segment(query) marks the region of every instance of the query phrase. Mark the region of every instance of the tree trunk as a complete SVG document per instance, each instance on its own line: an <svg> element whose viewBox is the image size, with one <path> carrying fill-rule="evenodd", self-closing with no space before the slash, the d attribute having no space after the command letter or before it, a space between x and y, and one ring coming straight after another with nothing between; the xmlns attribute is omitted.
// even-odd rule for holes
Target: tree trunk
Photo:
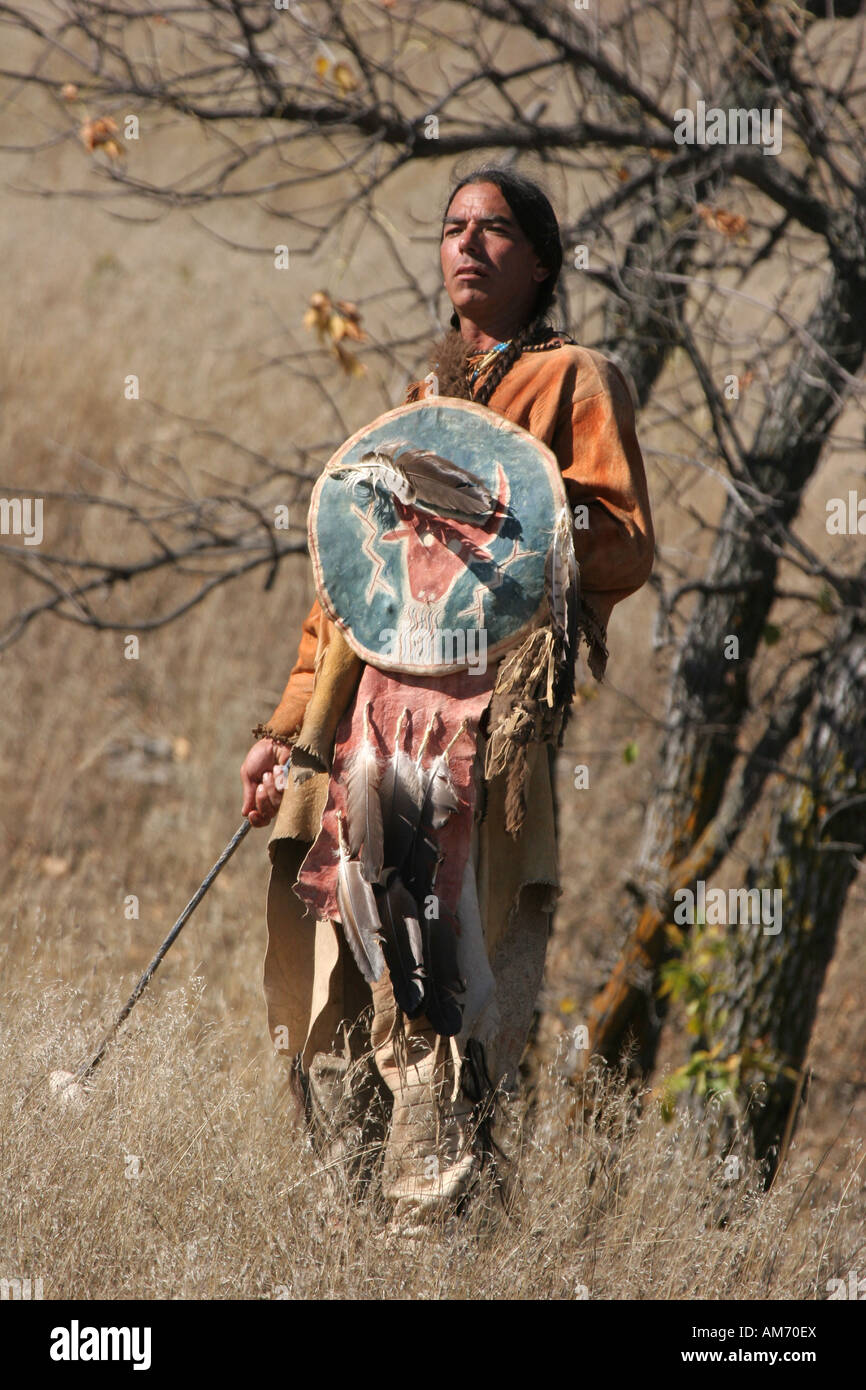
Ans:
<svg viewBox="0 0 866 1390"><path fill-rule="evenodd" d="M811 714L796 767L798 781L789 783L774 808L766 850L745 877L749 887L781 892L781 928L729 926L729 945L714 983L703 1046L721 1045L721 1058L758 1051L772 1070L762 1075L759 1066L742 1075L748 1102L747 1120L757 1158L765 1160L769 1176L775 1171L783 1138L790 1135L803 1090L798 1075L804 1063L822 985L835 948L838 927L849 888L857 873L856 857L866 846L866 617L862 610L848 628L828 666L823 688ZM761 1080L767 1086L760 1103L755 1103L753 1088Z"/></svg>
<svg viewBox="0 0 866 1390"><path fill-rule="evenodd" d="M658 790L648 808L636 872L617 916L628 932L624 956L639 942L640 953L631 952L632 968L617 971L590 1007L590 1052L614 1061L629 1032L638 1040L638 1069L650 1070L658 1046L659 1020L654 1007L654 973L664 951L665 920L656 921L659 896L666 896L671 867L685 860L719 809L736 755L737 732L749 707L748 674L775 598L778 558L767 541L780 522L785 527L796 517L803 490L814 472L849 388L831 357L852 375L860 369L866 350L866 235L861 227L849 263L837 256L827 285L811 317L806 338L791 364L781 404L763 420L747 460L747 477L769 500L747 519L733 499L726 505L710 563L676 660L669 689L665 730L655 782ZM725 659L725 637L739 638L739 660ZM633 968L638 959L645 961L645 969Z"/></svg>

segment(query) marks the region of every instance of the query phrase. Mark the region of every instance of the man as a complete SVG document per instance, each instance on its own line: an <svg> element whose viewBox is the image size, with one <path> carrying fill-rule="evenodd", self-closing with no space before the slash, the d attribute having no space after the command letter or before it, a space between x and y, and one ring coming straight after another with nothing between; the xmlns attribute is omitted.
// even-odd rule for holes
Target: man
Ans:
<svg viewBox="0 0 866 1390"><path fill-rule="evenodd" d="M476 768L477 814L458 912L467 996L463 1029L454 1040L438 1036L423 1014L410 1023L396 1009L387 971L372 989L364 983L334 923L305 920L292 886L310 842L315 839L327 795L326 774L283 797L273 764L288 759L330 644L341 636L315 603L303 627L298 656L283 697L243 764L244 813L256 827L278 820L270 843L273 866L268 906L269 944L264 977L271 1033L293 1056L308 1108L325 1134L337 1100L346 1099L360 1150L388 1129L381 1188L409 1218L460 1200L492 1149L487 1129L495 1096L514 1089L542 975L553 907L558 888L548 750L538 742L520 748L507 774L485 779L481 734ZM591 669L600 678L606 656L605 631L613 605L645 583L652 565L654 534L629 389L616 366L546 325L563 257L557 220L543 192L529 180L496 166L479 169L456 185L445 208L440 249L444 283L453 307L451 330L434 351L437 393L474 400L527 429L556 454L575 519L574 537ZM369 1032L349 1026L373 1003ZM376 1129L372 1100L378 1091L386 1116ZM514 812L514 767L520 764L519 815ZM420 400L427 388L413 382L406 400Z"/></svg>

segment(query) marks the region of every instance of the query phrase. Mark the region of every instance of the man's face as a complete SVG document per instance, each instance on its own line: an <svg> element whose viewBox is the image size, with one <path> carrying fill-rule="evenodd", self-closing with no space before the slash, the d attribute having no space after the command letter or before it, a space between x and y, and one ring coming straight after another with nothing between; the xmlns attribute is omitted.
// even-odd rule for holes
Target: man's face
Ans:
<svg viewBox="0 0 866 1390"><path fill-rule="evenodd" d="M538 286L549 274L517 223L501 190L493 183L468 184L458 191L450 204L444 225L440 253L445 286L454 308L483 325L511 325L508 331L515 331L529 316L537 296Z"/></svg>

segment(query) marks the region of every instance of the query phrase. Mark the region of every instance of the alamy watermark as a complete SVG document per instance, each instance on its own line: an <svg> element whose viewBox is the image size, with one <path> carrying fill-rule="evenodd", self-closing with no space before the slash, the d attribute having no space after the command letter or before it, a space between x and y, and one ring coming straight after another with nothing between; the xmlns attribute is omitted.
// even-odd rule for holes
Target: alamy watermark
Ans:
<svg viewBox="0 0 866 1390"><path fill-rule="evenodd" d="M695 110L680 108L674 112L674 140L678 144L717 145L760 145L764 155L779 155L782 147L782 110L778 108L728 108L708 107L704 100L698 100Z"/></svg>
<svg viewBox="0 0 866 1390"><path fill-rule="evenodd" d="M0 1278L0 1301L27 1301L44 1299L43 1284L43 1279L40 1275L33 1279L29 1277Z"/></svg>
<svg viewBox="0 0 866 1390"><path fill-rule="evenodd" d="M763 925L763 935L776 935L781 931L783 893L781 889L708 889L704 880L698 880L694 890L683 888L675 891L673 920L676 925Z"/></svg>
<svg viewBox="0 0 866 1390"><path fill-rule="evenodd" d="M866 497L861 499L854 489L848 491L847 498L831 498L826 503L826 532L831 535L866 535Z"/></svg>
<svg viewBox="0 0 866 1390"><path fill-rule="evenodd" d="M152 1328L148 1327L131 1327L81 1326L77 1319L73 1319L69 1326L56 1326L51 1333L50 1358L54 1361L131 1361L134 1370L148 1370L151 1365Z"/></svg>
<svg viewBox="0 0 866 1390"><path fill-rule="evenodd" d="M444 628L422 628L406 625L397 629L387 628L378 633L383 657L411 666L435 666L454 665L468 668L472 674L484 674L487 668L487 632L485 628L454 629Z"/></svg>
<svg viewBox="0 0 866 1390"><path fill-rule="evenodd" d="M40 545L43 538L43 498L0 498L0 534L23 536L25 545Z"/></svg>
<svg viewBox="0 0 866 1390"><path fill-rule="evenodd" d="M827 1281L828 1301L845 1300L862 1301L866 1300L866 1278L860 1279L857 1271L848 1271L847 1280L840 1278L832 1278Z"/></svg>

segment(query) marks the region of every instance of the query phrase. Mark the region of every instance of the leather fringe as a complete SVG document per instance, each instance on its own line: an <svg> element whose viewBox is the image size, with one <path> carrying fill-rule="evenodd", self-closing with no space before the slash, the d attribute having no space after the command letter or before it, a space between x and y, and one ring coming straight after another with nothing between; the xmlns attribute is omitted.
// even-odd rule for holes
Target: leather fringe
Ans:
<svg viewBox="0 0 866 1390"><path fill-rule="evenodd" d="M573 694L573 654L569 679L557 683L557 699L552 706L547 702L548 676L551 661L557 662L563 654L557 647L557 640L549 626L534 629L516 651L501 663L489 709L489 736L485 756L485 780L506 773L505 829L515 839L525 823L529 770L527 749L530 743L555 741L560 747L571 710ZM608 654L603 627L587 604L581 598L578 603L577 622L578 641L582 637L588 649L587 661L591 673L597 681L603 680Z"/></svg>

